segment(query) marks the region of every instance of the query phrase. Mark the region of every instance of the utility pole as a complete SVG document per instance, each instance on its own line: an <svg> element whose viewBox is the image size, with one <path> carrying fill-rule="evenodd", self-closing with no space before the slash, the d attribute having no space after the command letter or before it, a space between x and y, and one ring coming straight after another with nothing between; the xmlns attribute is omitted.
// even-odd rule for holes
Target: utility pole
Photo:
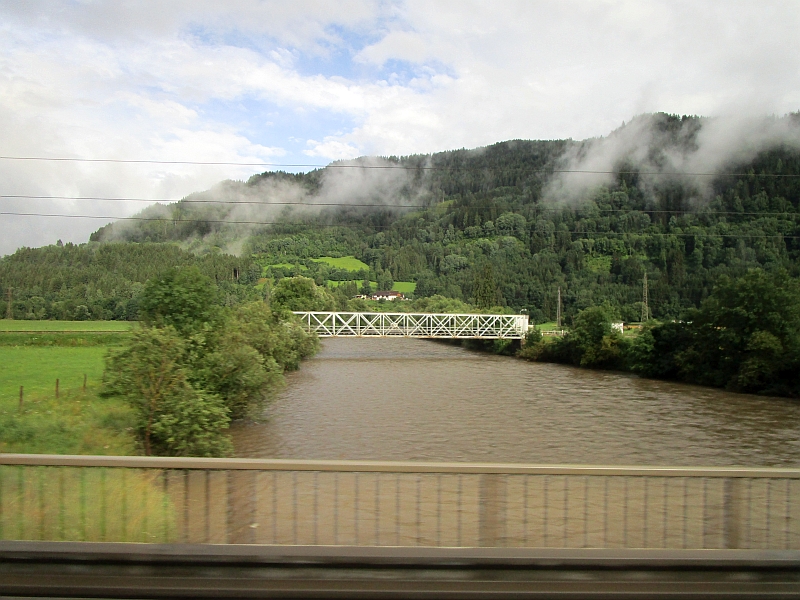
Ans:
<svg viewBox="0 0 800 600"><path fill-rule="evenodd" d="M10 286L7 291L8 293L8 298L7 311L6 318L10 320L13 320L12 297L12 290Z"/></svg>
<svg viewBox="0 0 800 600"><path fill-rule="evenodd" d="M559 286L558 290L557 307L557 317L556 322L557 328L561 329L561 289Z"/></svg>
<svg viewBox="0 0 800 600"><path fill-rule="evenodd" d="M648 297L648 279L646 271L644 275L643 286L643 296L641 318L641 322L643 323L650 319L650 315Z"/></svg>

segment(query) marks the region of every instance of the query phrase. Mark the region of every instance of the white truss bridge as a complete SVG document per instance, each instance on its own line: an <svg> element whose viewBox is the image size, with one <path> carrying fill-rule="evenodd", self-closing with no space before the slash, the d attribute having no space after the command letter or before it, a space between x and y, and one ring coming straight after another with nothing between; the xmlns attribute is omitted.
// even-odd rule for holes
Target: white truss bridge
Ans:
<svg viewBox="0 0 800 600"><path fill-rule="evenodd" d="M462 339L523 339L528 331L528 315L464 314L389 313L353 312L310 312L294 311L309 332L314 332L321 337L396 337Z"/></svg>

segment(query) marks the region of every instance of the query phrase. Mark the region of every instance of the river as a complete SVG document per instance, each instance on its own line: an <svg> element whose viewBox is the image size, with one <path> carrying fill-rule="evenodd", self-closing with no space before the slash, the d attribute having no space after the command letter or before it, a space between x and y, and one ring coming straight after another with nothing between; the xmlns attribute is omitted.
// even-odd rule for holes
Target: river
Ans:
<svg viewBox="0 0 800 600"><path fill-rule="evenodd" d="M720 390L638 378L629 374L588 370L491 355L432 341L401 338L334 338L324 340L321 352L287 377L287 388L269 405L260 423L237 423L232 427L236 456L265 458L446 461L558 464L718 466L800 466L800 401L736 394Z"/></svg>

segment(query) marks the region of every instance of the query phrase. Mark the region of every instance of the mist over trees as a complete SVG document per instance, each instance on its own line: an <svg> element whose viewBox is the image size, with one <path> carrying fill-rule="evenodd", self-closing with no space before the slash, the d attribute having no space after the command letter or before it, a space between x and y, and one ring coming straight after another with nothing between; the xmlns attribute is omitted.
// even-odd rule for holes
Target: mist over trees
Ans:
<svg viewBox="0 0 800 600"><path fill-rule="evenodd" d="M605 138L596 140L508 141L475 150L456 150L429 155L361 159L304 174L264 173L244 182L227 182L172 205L150 207L139 215L147 220L113 224L100 229L88 245L23 249L0 260L0 294L12 288L12 313L15 318L138 318L138 299L145 281L172 266L194 264L219 285L228 306L264 296L281 277L303 275L324 286L363 291L365 279L383 290L398 282L414 282L416 299L438 295L479 306L499 305L510 310L527 310L536 323L555 319L557 290L561 288L565 321L570 325L580 310L605 304L622 321L637 321L641 315L642 279L647 272L651 315L662 320L678 319L687 309L699 308L721 277L739 278L753 268L797 277L800 246L800 129L797 114L745 126L707 119L659 114L638 117ZM352 256L367 265L363 271L350 271L311 259Z"/></svg>

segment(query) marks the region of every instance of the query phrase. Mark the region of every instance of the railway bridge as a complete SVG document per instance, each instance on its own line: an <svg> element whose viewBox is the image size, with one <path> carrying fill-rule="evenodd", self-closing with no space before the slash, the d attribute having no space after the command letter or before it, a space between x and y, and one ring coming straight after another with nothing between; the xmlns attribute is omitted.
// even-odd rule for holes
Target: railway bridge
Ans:
<svg viewBox="0 0 800 600"><path fill-rule="evenodd" d="M416 313L303 311L295 311L307 329L321 337L396 337L458 339L523 339L528 332L529 322L529 315L475 314L450 314Z"/></svg>

